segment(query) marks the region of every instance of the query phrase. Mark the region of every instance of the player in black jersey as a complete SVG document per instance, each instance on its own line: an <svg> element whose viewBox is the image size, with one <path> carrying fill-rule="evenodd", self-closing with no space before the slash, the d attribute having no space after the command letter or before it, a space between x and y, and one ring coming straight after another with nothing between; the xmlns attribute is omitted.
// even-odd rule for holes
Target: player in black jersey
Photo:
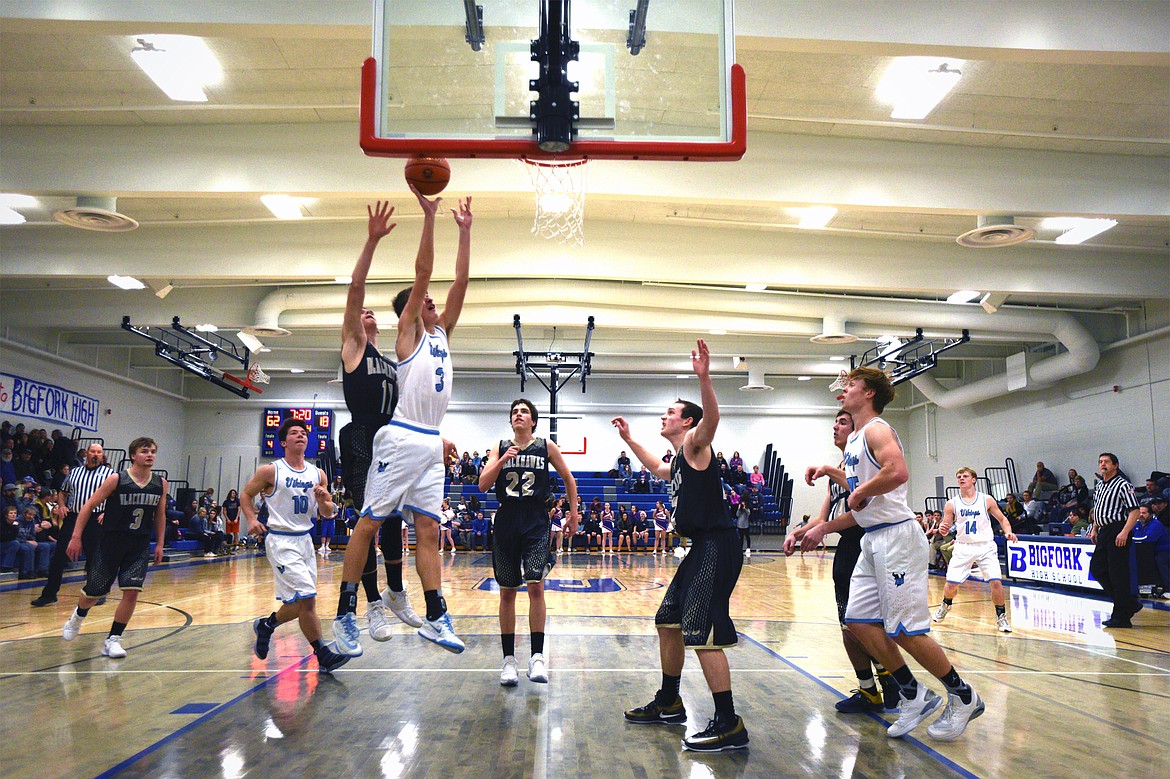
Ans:
<svg viewBox="0 0 1170 779"><path fill-rule="evenodd" d="M132 466L106 478L80 512L66 552L70 560L76 561L81 553L84 528L97 506L106 501L102 535L75 610L63 627L63 637L69 641L76 637L89 610L108 592L116 578L123 594L116 610L112 626L103 646L102 654L112 658L126 657L126 652L121 643L121 637L135 609L139 593L143 587L149 561L151 534L158 538L152 561L157 565L163 561L163 543L165 538L167 481L152 471L158 448L152 438L140 437L131 442L128 448Z"/></svg>
<svg viewBox="0 0 1170 779"><path fill-rule="evenodd" d="M498 446L489 450L487 462L480 475L479 489L485 492L494 487L499 506L494 525L493 560L494 574L500 589L500 622L504 659L500 682L504 686L514 686L519 682L515 652L515 605L518 588L527 583L531 639L531 656L528 667L528 679L545 684L548 680L544 648L546 610L543 581L551 567L548 504L552 496L547 465L551 463L565 483L570 511L567 528L570 535L576 532L578 522L576 482L555 443L533 436L538 419L537 409L529 400L521 398L511 403L510 414L513 439L500 441Z"/></svg>
<svg viewBox="0 0 1170 779"><path fill-rule="evenodd" d="M844 648L859 681L859 686L850 697L837 702L836 710L843 713L860 713L884 710L892 713L898 709L899 689L891 674L875 659L871 656L844 620L852 574L861 553L861 541L865 530L855 525L839 531L839 539L834 555L832 572L837 608ZM816 518L789 534L784 543L784 553L790 556L802 538L810 529L828 521L847 511L848 490L843 471L840 475L841 483L830 479L828 493ZM852 415L842 409L837 415L833 427L833 443L843 451L848 437L854 430ZM817 475L817 467L809 467L805 475L806 483L812 486ZM881 686L880 693L875 682L875 671Z"/></svg>
<svg viewBox="0 0 1170 779"><path fill-rule="evenodd" d="M692 539L691 549L679 565L655 618L662 662L662 686L649 704L625 712L626 720L636 723L684 723L687 716L679 691L686 647L694 649L714 698L715 714L705 729L683 740L683 749L710 752L747 747L749 739L742 718L735 714L729 665L723 648L737 645L737 634L729 613L729 601L744 562L738 535L724 500L719 467L711 444L719 422L719 410L710 375L710 351L701 338L691 356L693 368L699 379L702 407L680 399L663 414L661 434L677 452L668 465L631 437L627 421L618 416L611 422L645 467L661 479L669 478L676 531Z"/></svg>
<svg viewBox="0 0 1170 779"><path fill-rule="evenodd" d="M395 362L383 356L376 347L379 330L375 314L364 306L366 280L378 242L396 227L389 221L395 209L387 203L380 201L368 208L368 238L352 272L342 330L343 395L353 418L340 432L339 438L344 484L356 507L364 506L366 480L372 457L374 435L390 420L398 399L397 367ZM380 641L389 640L393 633L385 617L385 609L389 609L403 622L417 629L423 621L411 607L402 580L403 545L400 529L402 519L396 521L383 522L381 542L388 585L386 590L378 592L375 538L370 539L361 580L367 599L367 616L371 638Z"/></svg>

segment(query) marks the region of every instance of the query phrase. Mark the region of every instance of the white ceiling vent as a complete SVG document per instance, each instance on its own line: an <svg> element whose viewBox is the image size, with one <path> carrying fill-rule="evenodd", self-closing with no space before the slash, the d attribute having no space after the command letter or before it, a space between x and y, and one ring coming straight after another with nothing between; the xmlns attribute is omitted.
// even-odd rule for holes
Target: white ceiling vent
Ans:
<svg viewBox="0 0 1170 779"><path fill-rule="evenodd" d="M772 391L774 388L765 383L763 367L749 366L748 371L748 383L740 387L740 391L751 392L761 392Z"/></svg>
<svg viewBox="0 0 1170 779"><path fill-rule="evenodd" d="M857 341L857 336L846 332L843 317L829 315L823 318L822 333L811 337L810 342L821 344L845 344Z"/></svg>
<svg viewBox="0 0 1170 779"><path fill-rule="evenodd" d="M959 236L955 239L959 245L970 248L996 248L1015 245L1028 241L1035 237L1036 230L1016 225L1012 216L978 216L977 221L978 227Z"/></svg>
<svg viewBox="0 0 1170 779"><path fill-rule="evenodd" d="M101 232L127 232L138 228L139 223L130 217L116 211L116 197L100 197L78 196L75 207L55 211L51 214L55 220L70 227Z"/></svg>

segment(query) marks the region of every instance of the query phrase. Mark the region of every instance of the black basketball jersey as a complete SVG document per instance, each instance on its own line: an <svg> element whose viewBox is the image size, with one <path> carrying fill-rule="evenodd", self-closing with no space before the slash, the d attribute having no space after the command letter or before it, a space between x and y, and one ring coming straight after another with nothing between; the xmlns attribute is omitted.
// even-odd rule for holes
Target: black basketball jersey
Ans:
<svg viewBox="0 0 1170 779"><path fill-rule="evenodd" d="M701 472L690 466L681 447L670 462L671 478L669 489L672 501L674 524L679 533L688 537L697 533L735 527L724 498L719 465L712 447L709 466Z"/></svg>
<svg viewBox="0 0 1170 779"><path fill-rule="evenodd" d="M153 473L150 480L144 487L140 487L131 476L128 468L118 472L119 484L106 503L103 525L104 532L118 532L149 537L153 530L158 506L163 499L162 476Z"/></svg>
<svg viewBox="0 0 1170 779"><path fill-rule="evenodd" d="M536 437L503 467L495 483L495 494L501 505L508 503L523 503L543 506L551 495L551 488L548 471L548 448L545 439ZM515 443L510 440L500 440L498 453L503 454Z"/></svg>
<svg viewBox="0 0 1170 779"><path fill-rule="evenodd" d="M353 372L343 372L342 380L344 399L354 421L382 426L390 421L398 400L397 366L395 362L384 357L377 348L367 341L362 360Z"/></svg>
<svg viewBox="0 0 1170 779"><path fill-rule="evenodd" d="M829 490L830 500L829 512L826 521L831 520L849 511L847 504L847 499L850 493L835 482L830 482ZM864 528L857 526L852 526L838 532L842 539L859 541L865 534Z"/></svg>

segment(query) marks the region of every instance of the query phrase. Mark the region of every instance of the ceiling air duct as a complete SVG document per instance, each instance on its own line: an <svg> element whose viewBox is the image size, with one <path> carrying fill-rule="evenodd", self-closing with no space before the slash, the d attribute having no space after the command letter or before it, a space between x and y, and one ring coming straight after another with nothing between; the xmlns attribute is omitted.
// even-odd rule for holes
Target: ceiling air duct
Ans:
<svg viewBox="0 0 1170 779"><path fill-rule="evenodd" d="M764 372L763 367L748 365L748 383L740 387L740 391L751 392L760 392L773 391L773 387L765 383Z"/></svg>
<svg viewBox="0 0 1170 779"><path fill-rule="evenodd" d="M843 317L830 315L823 318L822 333L811 337L810 342L821 344L844 344L858 341L858 337L846 332Z"/></svg>
<svg viewBox="0 0 1170 779"><path fill-rule="evenodd" d="M130 217L116 211L116 197L77 196L75 207L53 211L52 215L53 219L70 227L101 232L127 232L138 228L139 223Z"/></svg>
<svg viewBox="0 0 1170 779"><path fill-rule="evenodd" d="M959 245L970 248L996 248L1016 245L1030 240L1036 236L1036 230L1016 225L1012 216L982 216L977 217L977 228L958 236L956 241Z"/></svg>

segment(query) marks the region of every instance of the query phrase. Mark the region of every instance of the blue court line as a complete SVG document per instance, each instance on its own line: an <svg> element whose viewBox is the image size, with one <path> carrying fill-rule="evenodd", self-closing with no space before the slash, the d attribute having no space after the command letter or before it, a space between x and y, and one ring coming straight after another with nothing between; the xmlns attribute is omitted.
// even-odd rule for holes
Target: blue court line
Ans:
<svg viewBox="0 0 1170 779"><path fill-rule="evenodd" d="M827 690L840 699L845 699L845 695L815 676L793 663L783 656L751 637L741 632L740 636L780 661L813 682ZM912 736L904 736L900 740L917 747L939 762L967 779L980 779L977 774L973 773ZM867 713L870 718L888 727L888 723L875 713Z"/></svg>
<svg viewBox="0 0 1170 779"><path fill-rule="evenodd" d="M96 779L104 779L115 776L123 770L129 767L139 760L151 754L212 718L221 712L247 698L266 687L269 683L288 673L295 671L306 663L313 654L310 654L276 674L268 677L264 681L227 702L211 710L158 741L112 767L97 775Z"/></svg>

